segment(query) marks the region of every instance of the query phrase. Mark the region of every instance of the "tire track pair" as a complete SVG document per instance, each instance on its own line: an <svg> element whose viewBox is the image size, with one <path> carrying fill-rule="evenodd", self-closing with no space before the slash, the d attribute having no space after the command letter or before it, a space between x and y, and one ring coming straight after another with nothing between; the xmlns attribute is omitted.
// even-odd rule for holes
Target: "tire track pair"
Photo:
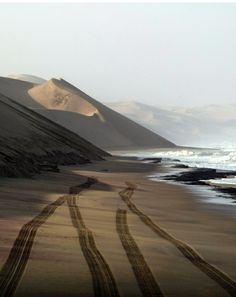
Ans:
<svg viewBox="0 0 236 297"><path fill-rule="evenodd" d="M73 226L76 228L82 251L89 267L93 280L94 291L96 297L100 297L111 296L118 297L119 295L118 289L114 278L108 265L96 246L92 232L86 227L76 202L76 195L70 195L67 200L68 205ZM117 212L116 221L117 231L120 237L120 239L125 250L131 265L141 291L144 297L162 297L164 296L159 287L155 279L142 254L130 233L128 228L127 221L126 211L118 209ZM76 194L76 189L74 186L70 193ZM91 179L91 183L96 183L96 180Z"/></svg>
<svg viewBox="0 0 236 297"><path fill-rule="evenodd" d="M118 193L122 199L126 204L130 210L140 218L142 222L146 225L155 233L159 236L167 240L173 244L189 261L197 267L208 276L215 281L233 297L236 297L236 282L225 273L216 267L207 262L203 257L188 244L174 237L169 233L162 228L157 225L146 215L138 209L134 203L130 200L134 192L134 188L129 187Z"/></svg>
<svg viewBox="0 0 236 297"><path fill-rule="evenodd" d="M153 275L142 254L140 250L132 236L129 231L127 220L126 210L118 209L116 217L116 225L119 236L130 263L143 296L146 297L162 297L164 296Z"/></svg>
<svg viewBox="0 0 236 297"><path fill-rule="evenodd" d="M8 297L13 296L18 285L21 279L27 264L32 248L36 234L41 225L45 223L48 218L54 213L57 208L63 204L67 200L68 196L62 196L52 203L46 206L40 213L27 223L23 225L15 241L7 259L0 271L0 297ZM75 187L70 188L70 191L76 189L77 193L81 191L86 188L89 188L91 184L95 183L97 181L93 178L88 178L86 182L82 184Z"/></svg>
<svg viewBox="0 0 236 297"><path fill-rule="evenodd" d="M62 196L52 203L48 205L34 218L23 226L20 231L15 241L8 257L0 272L0 297L9 297L13 295L16 289L23 274L28 261L33 244L36 234L39 228L55 211L57 207L63 204L66 200L67 196Z"/></svg>
<svg viewBox="0 0 236 297"><path fill-rule="evenodd" d="M94 293L96 297L119 297L119 292L113 275L108 264L103 257L96 246L93 234L90 230L86 227L78 207L76 203L76 195L70 195L67 200L73 226L75 227L77 231L80 244L83 254L88 265L92 276L93 283Z"/></svg>

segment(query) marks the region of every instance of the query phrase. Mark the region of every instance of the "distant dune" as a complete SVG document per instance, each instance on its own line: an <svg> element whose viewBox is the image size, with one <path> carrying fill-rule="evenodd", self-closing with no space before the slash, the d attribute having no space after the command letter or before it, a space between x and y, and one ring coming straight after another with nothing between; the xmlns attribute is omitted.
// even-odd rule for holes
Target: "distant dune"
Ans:
<svg viewBox="0 0 236 297"><path fill-rule="evenodd" d="M158 107L150 106L139 102L129 101L124 102L116 102L106 103L109 107L131 119L135 120L140 124L153 131L160 134L179 145L204 146L220 146L236 145L236 141L235 137L236 131L236 104L226 105L210 105L199 107L185 108L187 107Z"/></svg>
<svg viewBox="0 0 236 297"><path fill-rule="evenodd" d="M172 147L176 145L166 139L131 120L112 110L92 98L80 90L64 80L51 79L39 85L28 82L24 82L7 78L0 78L0 93L5 94L30 108L31 108L50 119L67 128L101 148L110 150L115 149L130 149L139 148L162 147Z"/></svg>
<svg viewBox="0 0 236 297"><path fill-rule="evenodd" d="M9 75L9 78L20 80L33 83L36 84L41 84L45 82L46 82L46 80L40 77L35 76L31 75L23 74L16 75L18 74L12 74L14 75Z"/></svg>
<svg viewBox="0 0 236 297"><path fill-rule="evenodd" d="M85 163L91 160L100 160L106 153L72 132L43 117L35 112L5 96L0 93L0 176L28 176L40 171L41 166L48 164L68 164Z"/></svg>

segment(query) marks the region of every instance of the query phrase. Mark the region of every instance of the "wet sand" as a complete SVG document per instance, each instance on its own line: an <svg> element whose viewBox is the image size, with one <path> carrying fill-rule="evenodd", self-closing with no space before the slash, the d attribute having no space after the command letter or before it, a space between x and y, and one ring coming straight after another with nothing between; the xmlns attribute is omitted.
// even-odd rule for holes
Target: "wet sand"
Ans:
<svg viewBox="0 0 236 297"><path fill-rule="evenodd" d="M61 173L45 173L30 179L2 179L0 195L0 296L99 296L220 296L236 296L236 220L214 208L201 202L196 193L191 193L189 189L183 186L151 181L146 177L154 172L163 172L167 170L159 164L144 164L138 161L126 159L110 158L109 160L75 167L61 167ZM88 177L93 178L94 182L88 184Z"/></svg>

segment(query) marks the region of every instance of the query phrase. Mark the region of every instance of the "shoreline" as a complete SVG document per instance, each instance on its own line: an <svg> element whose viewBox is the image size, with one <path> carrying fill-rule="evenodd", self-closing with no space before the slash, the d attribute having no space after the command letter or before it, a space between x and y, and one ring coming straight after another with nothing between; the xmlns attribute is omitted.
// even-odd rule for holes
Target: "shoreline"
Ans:
<svg viewBox="0 0 236 297"><path fill-rule="evenodd" d="M143 163L156 164L161 163L164 168L168 169L165 175L160 175L158 171L156 177L151 175L150 178L154 181L161 181L168 182L172 181L176 184L187 186L191 185L195 185L195 190L198 189L200 193L209 190L209 193L214 191L216 195L211 195L211 202L222 205L235 205L236 201L236 184L227 182L230 180L236 181L236 170L225 169L221 169L208 167L199 167L188 165L180 160L179 159L158 157L153 156L153 154L144 157L136 155L134 150L134 155L127 156L123 155L124 158L142 161Z"/></svg>
<svg viewBox="0 0 236 297"><path fill-rule="evenodd" d="M157 174L156 179L154 175L152 178L154 180L160 180L164 182L173 182L176 184L187 186L192 186L193 189L197 189L200 193L208 191L210 193L215 192L211 196L211 201L218 204L235 205L236 201L236 185L228 184L222 181L229 179L232 175L236 175L236 171L224 170L220 170L209 168L199 168L187 166L180 162L178 164L174 163L170 166L171 163L166 164L165 162L161 162L163 166L169 169L168 173L164 175Z"/></svg>
<svg viewBox="0 0 236 297"><path fill-rule="evenodd" d="M145 164L132 158L112 157L106 160L78 166L61 167L61 173L46 173L36 176L32 179L2 179L0 206L1 221L0 232L0 268L1 270L8 256L15 239L21 227L29 221L47 206L61 196L69 194L69 188L85 183L88 176L99 181L88 189L84 189L77 199L76 203L87 228L92 232L97 248L109 266L120 294L129 297L141 297L141 291L117 232L115 219L118 209L126 210L129 231L145 260L164 296L181 296L205 297L207 292L212 295L229 296L226 290L215 280L205 274L184 257L176 247L169 241L155 234L133 213L129 209L119 195L120 192L135 185L131 201L156 224L178 239L193 247L209 263L217 267L231 278L236 280L236 254L235 247L236 243L235 232L236 220L228 216L214 208L199 201L199 197L196 193L192 193L182 185L173 185L149 180L147 176L157 172L164 173L169 169L160 164ZM15 293L15 297L28 296L76 296L88 297L93 296L91 275L78 240L78 236L71 222L67 204L65 203L57 208L50 218L38 229L25 271Z"/></svg>

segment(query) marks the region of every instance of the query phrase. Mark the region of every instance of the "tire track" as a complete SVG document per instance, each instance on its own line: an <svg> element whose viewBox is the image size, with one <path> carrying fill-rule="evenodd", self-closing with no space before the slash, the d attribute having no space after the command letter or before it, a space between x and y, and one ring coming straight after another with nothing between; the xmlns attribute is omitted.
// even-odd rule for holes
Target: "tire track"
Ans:
<svg viewBox="0 0 236 297"><path fill-rule="evenodd" d="M105 260L102 255L97 248L95 242L92 232L86 227L78 207L76 203L76 195L70 195L67 200L73 226L75 227L78 233L79 242L84 256L87 263L92 276L93 283L94 293L96 297L119 297L119 292L113 275L108 264Z"/></svg>
<svg viewBox="0 0 236 297"><path fill-rule="evenodd" d="M41 225L45 223L48 218L55 212L56 208L62 205L67 200L68 196L62 196L52 203L46 206L40 213L27 223L23 225L15 241L7 259L0 272L0 297L8 297L13 296L18 285L21 279L27 264L31 251L36 234ZM92 184L97 181L93 178L88 178L86 182L80 185L70 188L70 193L72 189L78 193L84 189L88 188Z"/></svg>
<svg viewBox="0 0 236 297"><path fill-rule="evenodd" d="M67 196L62 196L52 203L48 205L34 218L23 226L20 231L15 241L8 257L0 272L0 297L9 297L13 295L16 289L23 274L28 261L33 244L37 231L42 224L54 213L57 207L63 204L66 200Z"/></svg>
<svg viewBox="0 0 236 297"><path fill-rule="evenodd" d="M236 282L225 273L216 267L207 262L203 257L188 244L174 237L169 233L162 228L157 225L146 215L138 209L134 203L130 200L134 192L134 188L129 187L118 193L122 199L127 205L131 211L137 215L145 225L146 225L155 233L159 236L167 240L173 244L188 260L203 272L209 277L215 281L233 297L236 297Z"/></svg>
<svg viewBox="0 0 236 297"><path fill-rule="evenodd" d="M153 275L142 254L140 250L132 236L129 231L127 220L126 210L117 209L116 222L117 231L132 268L134 273L140 289L144 297L162 297L164 296Z"/></svg>

